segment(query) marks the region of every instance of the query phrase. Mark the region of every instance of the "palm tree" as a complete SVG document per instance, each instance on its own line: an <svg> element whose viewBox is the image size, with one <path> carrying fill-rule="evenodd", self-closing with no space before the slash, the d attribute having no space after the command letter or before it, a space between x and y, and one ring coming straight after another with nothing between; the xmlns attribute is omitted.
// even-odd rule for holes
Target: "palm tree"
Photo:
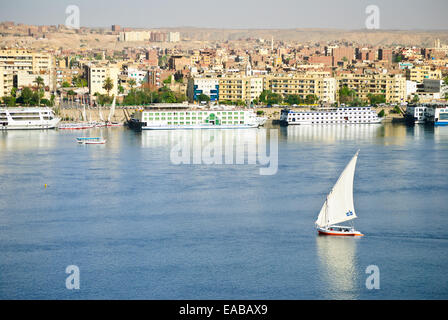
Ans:
<svg viewBox="0 0 448 320"><path fill-rule="evenodd" d="M38 76L34 81L37 85L38 101L38 106L40 106L40 89L41 85L43 88L44 84L44 81L42 77Z"/></svg>
<svg viewBox="0 0 448 320"><path fill-rule="evenodd" d="M131 91L133 91L134 99L134 104L136 104L136 94L135 90L133 90L133 88L136 84L136 81L134 79L130 79L128 82L129 85L131 89Z"/></svg>
<svg viewBox="0 0 448 320"><path fill-rule="evenodd" d="M112 79L111 80L108 76L105 80L103 87L104 90L105 88L106 92L107 90L108 96L110 96L110 91L113 89L114 85Z"/></svg>

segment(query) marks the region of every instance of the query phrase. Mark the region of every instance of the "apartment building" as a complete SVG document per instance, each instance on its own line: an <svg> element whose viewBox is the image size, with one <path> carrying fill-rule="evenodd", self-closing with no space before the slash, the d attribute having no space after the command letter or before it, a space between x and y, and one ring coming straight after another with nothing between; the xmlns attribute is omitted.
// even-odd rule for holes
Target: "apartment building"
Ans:
<svg viewBox="0 0 448 320"><path fill-rule="evenodd" d="M130 67L130 68L127 69L127 77L134 80L136 84L137 87L141 87L142 84L147 83L148 83L148 71L146 70L142 70L135 68Z"/></svg>
<svg viewBox="0 0 448 320"><path fill-rule="evenodd" d="M167 39L167 33L165 32L151 32L150 41L155 42L165 42Z"/></svg>
<svg viewBox="0 0 448 320"><path fill-rule="evenodd" d="M49 73L41 74L35 73L31 73L27 71L23 70L17 72L17 82L16 84L18 88L31 87L36 86L36 80L39 76L43 81L43 83L45 87L52 87L52 80L54 77Z"/></svg>
<svg viewBox="0 0 448 320"><path fill-rule="evenodd" d="M55 65L54 57L50 54L42 52L36 52L32 50L24 49L2 49L0 52L0 66L3 66L6 70L11 71L15 73L18 71L26 71L34 73L45 72L49 72Z"/></svg>
<svg viewBox="0 0 448 320"><path fill-rule="evenodd" d="M58 67L57 69L56 67L56 82L58 86L63 86L61 85L65 82L71 84L74 77L77 77L82 75L82 71L81 69L77 69L65 68Z"/></svg>
<svg viewBox="0 0 448 320"><path fill-rule="evenodd" d="M151 32L149 31L128 31L124 32L120 32L119 35L119 41L121 42L142 41L149 41L151 38Z"/></svg>
<svg viewBox="0 0 448 320"><path fill-rule="evenodd" d="M318 97L319 101L327 103L335 103L337 84L335 79L327 76L319 76L319 74L304 74L302 75L298 74L291 76L269 76L265 78L265 89L275 93L282 94L284 98L288 95L298 95L301 99L305 100L308 95L314 95Z"/></svg>
<svg viewBox="0 0 448 320"><path fill-rule="evenodd" d="M346 62L344 61L351 62L355 57L355 52L354 48L348 47L339 47L335 48L332 48L331 57L332 55L333 61L333 66L337 65L339 61L340 62Z"/></svg>
<svg viewBox="0 0 448 320"><path fill-rule="evenodd" d="M261 77L249 77L227 77L219 78L219 101L248 101L250 102L258 98L264 89L264 79Z"/></svg>
<svg viewBox="0 0 448 320"><path fill-rule="evenodd" d="M392 63L393 61L393 50L389 48L381 48L379 49L378 50L378 60L387 62L388 63Z"/></svg>
<svg viewBox="0 0 448 320"><path fill-rule="evenodd" d="M208 77L198 77L194 78L190 78L188 82L187 95L190 100L197 101L199 95L204 94L210 97L210 101L215 102L219 100L219 79L215 77L212 78Z"/></svg>
<svg viewBox="0 0 448 320"><path fill-rule="evenodd" d="M379 95L384 95L387 103L401 103L406 101L406 79L400 74L359 74L345 73L337 76L338 86L338 90L346 86L350 89L355 90L358 98L364 101L368 101L368 94Z"/></svg>
<svg viewBox="0 0 448 320"><path fill-rule="evenodd" d="M180 33L178 32L168 32L167 34L167 38L168 42L179 42L180 40Z"/></svg>
<svg viewBox="0 0 448 320"><path fill-rule="evenodd" d="M239 77L227 77L219 79L219 101L243 101L247 100L246 91L247 85L247 78Z"/></svg>
<svg viewBox="0 0 448 320"><path fill-rule="evenodd" d="M112 90L110 90L110 95L117 95L118 91L118 82L119 68L111 65L112 66L88 66L87 68L88 74L88 78L89 94L93 95L96 93L103 94L107 94L107 91L103 87L106 79L109 78L112 80L113 86Z"/></svg>
<svg viewBox="0 0 448 320"><path fill-rule="evenodd" d="M407 80L414 81L418 83L423 83L424 78L425 79L442 79L441 69L437 69L433 70L430 66L414 66L414 67L406 70L406 78Z"/></svg>
<svg viewBox="0 0 448 320"><path fill-rule="evenodd" d="M192 65L191 64L191 57L177 56L174 55L170 57L168 62L169 66L169 69L172 70L181 71L184 67Z"/></svg>
<svg viewBox="0 0 448 320"><path fill-rule="evenodd" d="M13 73L10 71L0 66L0 98L1 98L5 96L9 96L11 93L12 88L13 90Z"/></svg>

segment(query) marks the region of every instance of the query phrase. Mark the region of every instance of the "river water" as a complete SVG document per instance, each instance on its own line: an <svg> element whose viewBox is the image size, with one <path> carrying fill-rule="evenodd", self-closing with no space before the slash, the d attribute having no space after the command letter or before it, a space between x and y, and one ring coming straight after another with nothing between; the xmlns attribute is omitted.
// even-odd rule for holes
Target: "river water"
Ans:
<svg viewBox="0 0 448 320"><path fill-rule="evenodd" d="M44 131L0 132L0 299L448 299L448 279L445 268L448 264L448 128L386 124L381 125L269 127L278 135L278 162L276 174L260 175L261 163L241 164L176 164L173 160L173 140L179 133L165 131L136 133L125 128L94 129L82 132ZM360 149L354 183L354 199L357 216L355 227L366 235L360 239L316 236L314 222L327 195L350 158ZM79 290L66 289L66 267L74 264L79 270ZM74 140L79 135L102 136L108 140L105 145L78 145ZM368 289L366 269L372 265L377 266L379 289ZM185 141L196 139L194 135L180 133ZM234 137L246 135L235 130Z"/></svg>

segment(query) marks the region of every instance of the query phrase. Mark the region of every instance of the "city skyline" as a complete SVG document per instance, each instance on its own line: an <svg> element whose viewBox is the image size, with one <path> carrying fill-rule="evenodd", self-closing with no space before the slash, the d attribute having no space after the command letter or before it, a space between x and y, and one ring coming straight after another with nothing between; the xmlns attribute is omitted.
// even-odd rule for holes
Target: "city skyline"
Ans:
<svg viewBox="0 0 448 320"><path fill-rule="evenodd" d="M56 1L47 0L39 1L19 0L12 3L1 3L0 21L13 21L17 23L40 25L51 25L64 24L66 17L65 10L68 5L77 5L80 10L80 25L87 27L108 27L113 24L137 28L156 28L185 27L235 29L330 29L353 30L365 29L365 22L368 16L365 12L367 6L376 5L380 10L380 30L448 30L448 23L444 17L444 13L448 8L448 2L441 0L433 0L424 2L411 0L398 0L391 2L382 0L372 1L347 0L344 5L328 0L317 0L311 3L302 1L280 0L275 2L250 0L242 2L231 0L225 2L197 0L192 2L173 0L161 3L152 1L132 0L123 4L116 1L101 1L90 2L85 0L71 1ZM104 11L108 14L97 14Z"/></svg>

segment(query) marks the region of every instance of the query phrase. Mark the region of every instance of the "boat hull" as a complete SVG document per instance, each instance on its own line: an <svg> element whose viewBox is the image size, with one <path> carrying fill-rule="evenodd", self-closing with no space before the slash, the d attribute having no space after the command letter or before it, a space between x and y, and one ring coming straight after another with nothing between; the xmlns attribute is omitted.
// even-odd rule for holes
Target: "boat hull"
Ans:
<svg viewBox="0 0 448 320"><path fill-rule="evenodd" d="M350 229L349 231L340 231L336 230L333 228L317 228L317 231L319 235L330 236L346 236L351 237L360 236L364 236L361 232L354 230Z"/></svg>
<svg viewBox="0 0 448 320"><path fill-rule="evenodd" d="M168 126L142 126L141 129L144 130L183 130L204 129L243 129L258 128L259 124L254 124L252 125L195 125L175 126L174 125Z"/></svg>
<svg viewBox="0 0 448 320"><path fill-rule="evenodd" d="M104 144L106 143L105 139L104 141L78 141L79 144L91 145Z"/></svg>
<svg viewBox="0 0 448 320"><path fill-rule="evenodd" d="M10 126L0 127L0 130L40 130L55 129L56 127L52 125L48 126L44 125L27 125L19 126L21 125L16 125L14 126Z"/></svg>

